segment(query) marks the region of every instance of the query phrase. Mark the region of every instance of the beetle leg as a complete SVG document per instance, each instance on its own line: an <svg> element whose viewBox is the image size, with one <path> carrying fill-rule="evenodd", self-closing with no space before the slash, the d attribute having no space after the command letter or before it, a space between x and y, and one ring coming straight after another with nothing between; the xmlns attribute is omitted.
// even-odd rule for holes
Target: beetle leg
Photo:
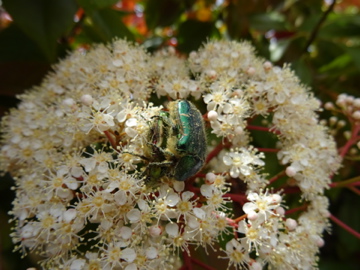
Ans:
<svg viewBox="0 0 360 270"><path fill-rule="evenodd" d="M150 159L142 155L130 152L124 151L120 153L126 153L134 156L139 157L147 161L150 161Z"/></svg>
<svg viewBox="0 0 360 270"><path fill-rule="evenodd" d="M152 149L153 155L157 155L157 159L164 160L172 159L174 156L174 154L164 149L153 143L147 142L147 143Z"/></svg>

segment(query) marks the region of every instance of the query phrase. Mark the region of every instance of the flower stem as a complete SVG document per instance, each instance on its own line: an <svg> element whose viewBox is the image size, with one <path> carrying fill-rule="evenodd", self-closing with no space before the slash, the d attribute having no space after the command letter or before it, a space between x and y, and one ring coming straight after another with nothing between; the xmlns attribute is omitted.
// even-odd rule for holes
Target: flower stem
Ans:
<svg viewBox="0 0 360 270"><path fill-rule="evenodd" d="M357 142L357 138L358 134L360 131L360 124L357 124L353 127L351 136L350 138L343 147L340 148L340 156L343 157L344 157L349 150L351 146Z"/></svg>
<svg viewBox="0 0 360 270"><path fill-rule="evenodd" d="M352 186L349 186L348 189L349 189L355 193L356 195L360 196L360 190Z"/></svg>
<svg viewBox="0 0 360 270"><path fill-rule="evenodd" d="M358 176L344 181L338 182L334 182L330 184L330 187L335 188L340 188L349 186L353 186L351 185L359 182L360 184L360 176Z"/></svg>
<svg viewBox="0 0 360 270"><path fill-rule="evenodd" d="M253 130L264 131L272 133L279 135L281 133L277 130L272 130L271 128L258 126L248 125L247 128L249 130Z"/></svg>
<svg viewBox="0 0 360 270"><path fill-rule="evenodd" d="M305 204L299 207L288 210L285 212L285 215L289 215L296 212L306 210L308 206L309 205Z"/></svg>
<svg viewBox="0 0 360 270"><path fill-rule="evenodd" d="M193 263L198 265L207 270L213 270L215 269L209 266L197 259L193 257L191 257L191 259Z"/></svg>
<svg viewBox="0 0 360 270"><path fill-rule="evenodd" d="M333 215L330 215L330 219L335 223L359 239L360 239L360 233L356 231L352 228L337 218Z"/></svg>
<svg viewBox="0 0 360 270"><path fill-rule="evenodd" d="M107 137L110 143L114 150L116 150L116 143L113 137L110 133L109 131L104 131L105 136Z"/></svg>
<svg viewBox="0 0 360 270"><path fill-rule="evenodd" d="M224 142L220 142L208 155L206 159L206 162L204 163L208 163L209 161L220 153L222 149L230 147L231 143L226 140Z"/></svg>
<svg viewBox="0 0 360 270"><path fill-rule="evenodd" d="M269 180L269 184L271 184L281 178L286 175L285 170L282 171L278 173L278 174L274 176Z"/></svg>
<svg viewBox="0 0 360 270"><path fill-rule="evenodd" d="M247 214L245 214L235 219L234 222L237 223L242 220L246 218L247 216Z"/></svg>
<svg viewBox="0 0 360 270"><path fill-rule="evenodd" d="M192 270L192 264L191 260L192 261L190 256L186 251L183 251L182 255L183 253L184 263L185 269L190 270Z"/></svg>

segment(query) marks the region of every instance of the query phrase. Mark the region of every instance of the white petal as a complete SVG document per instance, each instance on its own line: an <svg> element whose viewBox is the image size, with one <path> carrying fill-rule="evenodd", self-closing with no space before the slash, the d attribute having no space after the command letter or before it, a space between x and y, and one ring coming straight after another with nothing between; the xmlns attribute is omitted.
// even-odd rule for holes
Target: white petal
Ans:
<svg viewBox="0 0 360 270"><path fill-rule="evenodd" d="M132 235L132 229L130 227L124 226L120 229L120 234L122 238L126 240L130 239L130 238Z"/></svg>
<svg viewBox="0 0 360 270"><path fill-rule="evenodd" d="M206 213L203 209L199 208L193 208L193 213L194 211L195 216L203 220L206 218Z"/></svg>
<svg viewBox="0 0 360 270"><path fill-rule="evenodd" d="M150 227L149 230L151 236L158 236L162 234L162 227L155 225L154 225Z"/></svg>
<svg viewBox="0 0 360 270"><path fill-rule="evenodd" d="M173 237L177 237L179 233L179 229L177 224L175 223L168 223L165 228L165 230L168 234L169 236Z"/></svg>
<svg viewBox="0 0 360 270"><path fill-rule="evenodd" d="M253 203L247 202L249 203L245 203L242 208L243 208L243 211L247 214L252 211L256 210L257 208L257 206Z"/></svg>
<svg viewBox="0 0 360 270"><path fill-rule="evenodd" d="M247 229L246 224L247 223L243 220L239 222L238 225L238 232L245 234Z"/></svg>
<svg viewBox="0 0 360 270"><path fill-rule="evenodd" d="M149 259L153 259L157 258L158 254L158 250L154 247L150 247L146 249L146 257Z"/></svg>
<svg viewBox="0 0 360 270"><path fill-rule="evenodd" d="M124 270L137 270L138 268L136 264L134 263L130 263L132 264L127 265Z"/></svg>
<svg viewBox="0 0 360 270"><path fill-rule="evenodd" d="M127 249L122 250L121 254L121 258L128 262L133 262L135 260L136 256L136 251L135 253L134 249L130 248L125 248Z"/></svg>
<svg viewBox="0 0 360 270"><path fill-rule="evenodd" d="M101 229L106 230L110 229L113 224L111 221L104 219L103 219L100 224Z"/></svg>
<svg viewBox="0 0 360 270"><path fill-rule="evenodd" d="M137 203L140 209L140 210L144 211L148 211L149 210L149 206L147 202L145 200L139 199L139 201Z"/></svg>
<svg viewBox="0 0 360 270"><path fill-rule="evenodd" d="M135 118L131 118L126 121L126 126L129 127L133 127L137 125L137 119Z"/></svg>
<svg viewBox="0 0 360 270"><path fill-rule="evenodd" d="M213 192L212 186L205 184L203 184L200 189L202 195L208 198L212 196Z"/></svg>
<svg viewBox="0 0 360 270"><path fill-rule="evenodd" d="M191 199L194 195L194 193L189 191L186 191L182 193L182 197L181 195L183 201L187 201Z"/></svg>
<svg viewBox="0 0 360 270"><path fill-rule="evenodd" d="M116 119L121 123L125 121L127 116L127 112L124 110L122 111L121 111L117 114Z"/></svg>
<svg viewBox="0 0 360 270"><path fill-rule="evenodd" d="M119 67L123 65L123 61L120 59L116 59L112 61L112 63L115 67Z"/></svg>
<svg viewBox="0 0 360 270"><path fill-rule="evenodd" d="M207 173L206 176L206 181L209 183L214 183L214 182L216 179L216 175L213 173Z"/></svg>
<svg viewBox="0 0 360 270"><path fill-rule="evenodd" d="M174 181L173 186L175 191L180 192L184 190L185 186L185 185L184 181Z"/></svg>
<svg viewBox="0 0 360 270"><path fill-rule="evenodd" d="M124 205L127 201L128 198L127 197L126 192L122 191L124 190L119 190L114 196L115 201L120 205Z"/></svg>
<svg viewBox="0 0 360 270"><path fill-rule="evenodd" d="M257 193L251 192L250 192L247 197L248 200L251 201L257 201L259 199L259 195Z"/></svg>
<svg viewBox="0 0 360 270"><path fill-rule="evenodd" d="M175 194L172 194L168 195L166 199L165 200L165 204L171 207L174 207L180 200L180 199L179 195L174 193Z"/></svg>
<svg viewBox="0 0 360 270"><path fill-rule="evenodd" d="M238 168L234 167L232 167L230 171L230 175L232 178L236 178L240 175L238 174L240 173Z"/></svg>
<svg viewBox="0 0 360 270"><path fill-rule="evenodd" d="M70 270L79 270L84 269L85 264L85 260L83 259L77 259L75 260L71 263Z"/></svg>
<svg viewBox="0 0 360 270"><path fill-rule="evenodd" d="M80 177L83 173L83 169L80 167L74 167L72 168L71 169L71 175L77 178L78 177Z"/></svg>
<svg viewBox="0 0 360 270"><path fill-rule="evenodd" d="M65 211L63 215L64 217L65 222L69 222L75 218L77 214L77 211L74 209L67 209L69 210Z"/></svg>
<svg viewBox="0 0 360 270"><path fill-rule="evenodd" d="M141 217L141 213L140 210L136 209L133 209L129 211L126 215L126 216L130 221L132 223L138 222L139 221Z"/></svg>
<svg viewBox="0 0 360 270"><path fill-rule="evenodd" d="M194 229L199 227L200 223L199 222L195 217L191 216L188 218L188 223L186 224L188 224L190 228Z"/></svg>
<svg viewBox="0 0 360 270"><path fill-rule="evenodd" d="M229 155L225 155L223 158L223 160L224 164L228 166L232 165L233 161L231 157Z"/></svg>

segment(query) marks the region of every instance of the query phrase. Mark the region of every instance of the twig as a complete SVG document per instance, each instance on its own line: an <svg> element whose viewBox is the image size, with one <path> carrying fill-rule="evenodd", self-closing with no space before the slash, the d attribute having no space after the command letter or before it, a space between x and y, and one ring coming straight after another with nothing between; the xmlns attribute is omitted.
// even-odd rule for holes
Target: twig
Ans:
<svg viewBox="0 0 360 270"><path fill-rule="evenodd" d="M359 239L360 239L360 233L356 231L352 228L350 227L346 224L334 216L332 215L330 215L330 219L335 223Z"/></svg>
<svg viewBox="0 0 360 270"><path fill-rule="evenodd" d="M305 53L307 52L309 47L314 41L319 31L321 26L328 16L333 10L335 6L336 2L336 0L333 0L331 4L329 5L328 9L324 12L322 16L313 30L304 48L303 53Z"/></svg>

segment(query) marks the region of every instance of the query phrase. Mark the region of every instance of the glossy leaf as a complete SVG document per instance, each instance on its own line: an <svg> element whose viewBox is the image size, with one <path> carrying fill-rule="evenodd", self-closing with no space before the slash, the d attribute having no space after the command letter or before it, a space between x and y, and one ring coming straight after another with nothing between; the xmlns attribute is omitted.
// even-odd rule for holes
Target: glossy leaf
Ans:
<svg viewBox="0 0 360 270"><path fill-rule="evenodd" d="M337 70L342 69L349 65L351 62L351 58L349 54L345 53L341 55L332 60L331 62L323 66L319 69L320 72L324 72Z"/></svg>
<svg viewBox="0 0 360 270"><path fill-rule="evenodd" d="M77 6L74 0L51 1L47 0L34 0L30 1L26 0L4 0L3 3L6 9L10 14L14 20L15 23L32 39L37 43L48 60L54 62L57 56L57 42L60 37L66 33L74 22L73 20L77 7Z"/></svg>
<svg viewBox="0 0 360 270"><path fill-rule="evenodd" d="M184 2L176 0L149 0L144 3L146 4L145 9L145 18L148 29L153 29L159 27L169 26L176 22L179 18L181 14L184 10Z"/></svg>
<svg viewBox="0 0 360 270"><path fill-rule="evenodd" d="M303 57L299 59L298 59L293 62L291 66L293 70L294 70L296 75L300 78L301 82L307 85L311 85L312 83L312 73L310 67Z"/></svg>
<svg viewBox="0 0 360 270"><path fill-rule="evenodd" d="M358 46L356 47L348 47L346 50L349 55L349 56L359 71L360 71L360 47Z"/></svg>
<svg viewBox="0 0 360 270"><path fill-rule="evenodd" d="M275 13L266 13L262 14L256 14L249 17L251 28L262 31L277 30L286 30L286 24L282 15Z"/></svg>
<svg viewBox="0 0 360 270"><path fill-rule="evenodd" d="M18 26L13 24L7 28L0 33L0 62L11 61L26 61L31 60L42 61L46 61L46 59L42 52L35 42L27 36L24 32L20 30Z"/></svg>
<svg viewBox="0 0 360 270"><path fill-rule="evenodd" d="M116 0L77 0L78 4L82 7L86 9L99 9L109 7L120 1Z"/></svg>
<svg viewBox="0 0 360 270"><path fill-rule="evenodd" d="M183 52L190 52L199 48L207 39L214 35L217 31L214 24L211 22L202 22L194 20L187 20L179 26L178 33L179 38L178 39L178 49Z"/></svg>
<svg viewBox="0 0 360 270"><path fill-rule="evenodd" d="M346 37L359 37L360 33L360 15L356 14L357 15L333 15L328 21L322 28L319 34L319 37L323 38Z"/></svg>
<svg viewBox="0 0 360 270"><path fill-rule="evenodd" d="M122 21L123 13L110 9L102 9L98 10L87 11L89 18L85 23L84 29L93 39L95 41L110 42L114 37L122 38L126 38L129 40L134 40L134 36L131 32Z"/></svg>

